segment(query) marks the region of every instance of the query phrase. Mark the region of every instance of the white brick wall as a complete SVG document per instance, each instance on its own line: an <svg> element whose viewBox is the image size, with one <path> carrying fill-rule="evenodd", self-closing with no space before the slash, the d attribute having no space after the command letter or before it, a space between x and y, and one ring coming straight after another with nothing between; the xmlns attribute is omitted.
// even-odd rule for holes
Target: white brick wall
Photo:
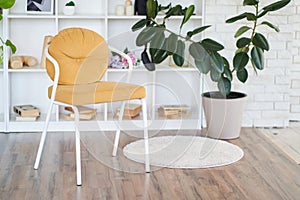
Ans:
<svg viewBox="0 0 300 200"><path fill-rule="evenodd" d="M300 25L299 15L300 13L300 1L297 0L297 9L293 1L288 7L267 16L267 20L272 22L278 25L281 31L280 33L276 33L272 30L262 26L259 31L264 33L267 37L270 44L271 50L265 54L265 61L266 67L263 71L259 71L258 77L254 72L249 64L249 78L245 85L234 81L233 90L242 91L248 94L248 103L243 121L243 126L267 127L270 126L283 127L288 126L289 119L292 118L291 112L295 118L300 112L300 89L299 85L300 73L300 60L299 56L300 48L300 26L297 25L298 31L294 32L293 24L295 20ZM205 24L209 24L213 25L205 34L205 36L216 40L222 43L227 48L221 53L231 61L235 48L235 41L233 36L236 31L245 21L241 21L239 25L235 24L225 24L225 20L229 18L246 11L242 5L243 0L206 0L206 9ZM277 1L275 0L266 0L262 3L265 5ZM294 95L290 97L290 88L295 91L291 92ZM289 78L292 73L293 79ZM299 16L295 17L297 11ZM247 11L249 11L249 7L246 7Z"/></svg>
<svg viewBox="0 0 300 200"><path fill-rule="evenodd" d="M292 67L290 73L290 77L291 81L290 88L291 93L290 102L290 119L299 121L300 119L300 1L298 0L294 0L294 2L295 12L293 17L289 22L289 23L293 23L294 32L293 37L292 58Z"/></svg>

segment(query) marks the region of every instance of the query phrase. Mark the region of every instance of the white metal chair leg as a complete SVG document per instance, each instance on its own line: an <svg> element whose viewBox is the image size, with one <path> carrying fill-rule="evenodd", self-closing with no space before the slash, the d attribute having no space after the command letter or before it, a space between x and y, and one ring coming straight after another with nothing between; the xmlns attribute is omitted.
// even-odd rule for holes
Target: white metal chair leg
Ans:
<svg viewBox="0 0 300 200"><path fill-rule="evenodd" d="M81 174L81 158L80 141L79 123L79 112L76 106L72 106L74 111L75 117L75 122L74 120L75 126L75 140L76 162L76 168L77 186L81 186L82 185Z"/></svg>
<svg viewBox="0 0 300 200"><path fill-rule="evenodd" d="M143 114L144 136L145 159L145 170L146 172L150 172L150 168L149 153L149 145L148 136L147 113L147 106L146 101L145 99L141 99L142 103L142 110Z"/></svg>
<svg viewBox="0 0 300 200"><path fill-rule="evenodd" d="M43 149L45 141L47 135L47 131L50 119L54 101L51 101L48 110L45 123L43 131L41 137L38 150L36 158L34 165L34 169L37 170L39 166L40 161Z"/></svg>
<svg viewBox="0 0 300 200"><path fill-rule="evenodd" d="M116 132L114 143L114 146L112 156L116 156L118 148L119 141L120 135L120 128L119 126ZM125 101L123 101L121 105L120 111L119 112L118 121L120 122L122 120L124 112L125 106Z"/></svg>

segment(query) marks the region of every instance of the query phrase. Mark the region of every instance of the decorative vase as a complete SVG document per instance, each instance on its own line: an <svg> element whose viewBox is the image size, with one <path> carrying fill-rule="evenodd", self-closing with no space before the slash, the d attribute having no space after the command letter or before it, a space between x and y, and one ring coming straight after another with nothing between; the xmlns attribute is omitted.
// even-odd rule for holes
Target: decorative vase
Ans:
<svg viewBox="0 0 300 200"><path fill-rule="evenodd" d="M242 93L236 92L231 92L228 98L224 99L222 95L218 92L207 92L202 94L202 101L207 127L207 136L212 138L221 139L234 139L239 137L242 123L244 109L246 104L247 99L247 95Z"/></svg>
<svg viewBox="0 0 300 200"><path fill-rule="evenodd" d="M146 15L147 11L146 10L146 4L147 0L135 0L134 7L134 14L137 15Z"/></svg>
<svg viewBox="0 0 300 200"><path fill-rule="evenodd" d="M64 15L74 15L75 11L75 6L64 6L63 11Z"/></svg>

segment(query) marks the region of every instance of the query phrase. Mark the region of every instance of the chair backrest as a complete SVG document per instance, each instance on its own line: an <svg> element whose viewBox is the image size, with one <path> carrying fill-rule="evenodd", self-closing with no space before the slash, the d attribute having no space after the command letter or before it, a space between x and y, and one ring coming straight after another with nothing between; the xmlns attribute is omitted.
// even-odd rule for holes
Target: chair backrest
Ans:
<svg viewBox="0 0 300 200"><path fill-rule="evenodd" d="M106 71L108 64L109 52L107 44L104 39L97 33L93 31L87 29L79 28L68 28L61 31L53 38L51 42L48 50L50 55L57 61L59 65L60 73L58 84L83 84L92 83L101 80L101 79ZM53 64L47 59L46 61L46 65L47 73L53 81L55 72Z"/></svg>

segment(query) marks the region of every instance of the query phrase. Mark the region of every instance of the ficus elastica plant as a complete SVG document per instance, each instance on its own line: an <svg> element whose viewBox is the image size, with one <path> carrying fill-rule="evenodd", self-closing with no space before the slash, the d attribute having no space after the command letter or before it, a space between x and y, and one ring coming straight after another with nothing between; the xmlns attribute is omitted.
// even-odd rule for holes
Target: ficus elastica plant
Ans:
<svg viewBox="0 0 300 200"><path fill-rule="evenodd" d="M225 48L222 44L210 38L205 38L197 39L200 34L211 26L210 25L195 27L185 33L182 32L182 28L190 19L194 15L195 7L191 5L183 9L181 5L174 5L170 4L166 6L159 4L157 0L148 0L146 4L147 12L145 18L138 21L132 27L132 31L140 31L136 39L136 45L144 48L141 57L146 68L150 71L155 70L155 64L161 63L171 55L174 62L177 66L183 66L186 57L185 55L188 50L192 60L200 73L209 74L212 81L217 83L218 88L220 92L224 97L228 96L231 90L231 85L234 75L240 82L245 83L248 78L248 64L250 63L255 72L264 69L264 52L269 51L270 46L265 36L259 30L260 26L265 26L279 33L279 28L275 25L263 18L269 13L274 12L284 7L289 4L291 0L282 0L272 3L261 8L259 0L241 0L243 6L252 8L252 12L248 11L226 20L226 23L234 23L243 20L247 23L238 28L234 35L236 39L236 49L231 63L219 52ZM176 33L167 27L166 20L175 15L182 15L182 21L178 24L180 32ZM164 11L164 16L157 20L157 16L160 11Z"/></svg>

